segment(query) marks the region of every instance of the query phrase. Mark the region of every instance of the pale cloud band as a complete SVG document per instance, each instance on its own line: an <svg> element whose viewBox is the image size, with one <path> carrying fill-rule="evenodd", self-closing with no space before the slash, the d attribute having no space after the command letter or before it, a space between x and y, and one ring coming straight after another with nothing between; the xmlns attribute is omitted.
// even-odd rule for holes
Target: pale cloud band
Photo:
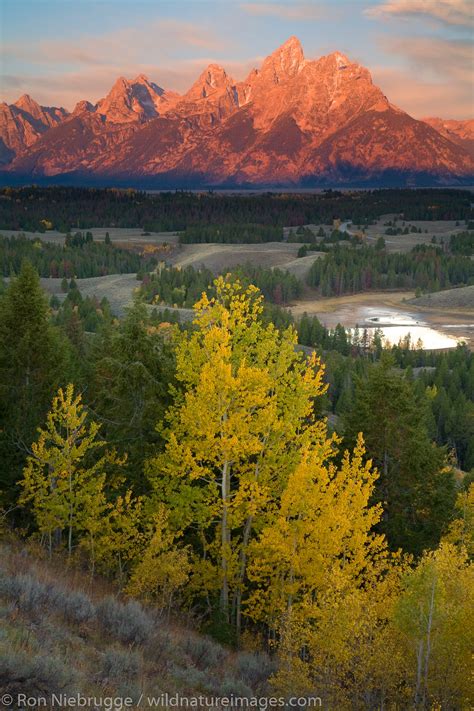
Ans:
<svg viewBox="0 0 474 711"><path fill-rule="evenodd" d="M319 19L326 16L330 7L324 3L312 2L314 3L267 3L259 2L257 3L244 3L239 6L245 12L254 16L260 16L273 17L290 20L312 20Z"/></svg>
<svg viewBox="0 0 474 711"><path fill-rule="evenodd" d="M434 19L442 23L463 27L474 27L474 6L471 0L388 0L378 5L366 9L365 13L368 17L377 18L401 17L408 18L415 16L423 16Z"/></svg>
<svg viewBox="0 0 474 711"><path fill-rule="evenodd" d="M185 92L210 62L220 63L235 80L243 79L251 69L261 64L263 47L256 44L254 53L243 51L240 36L213 24L211 16L203 14L201 21L193 23L171 18L160 18L148 23L136 21L134 25L74 40L40 40L21 43L4 42L1 51L4 66L0 98L10 102L23 93L30 93L44 105L63 105L70 109L81 99L96 101L107 93L118 76L130 78L142 73L164 88ZM233 6L247 22L260 22L270 29L267 33L267 44L275 25L275 37L284 29L288 36L311 22L320 24L339 13L345 1L348 9L356 7L352 16L379 30L379 60L365 62L363 45L354 57L343 44L351 21L349 13L339 14L341 31L333 36L334 45L328 51L339 50L366 64L390 100L413 115L440 114L446 118L466 118L472 116L472 44L458 31L472 24L471 5L465 0L386 0L363 10L370 0L355 0L300 2L249 2ZM408 34L398 19L411 19ZM269 51L274 50L278 44L277 39ZM432 32L435 23L440 32ZM437 21L430 25L425 18Z"/></svg>

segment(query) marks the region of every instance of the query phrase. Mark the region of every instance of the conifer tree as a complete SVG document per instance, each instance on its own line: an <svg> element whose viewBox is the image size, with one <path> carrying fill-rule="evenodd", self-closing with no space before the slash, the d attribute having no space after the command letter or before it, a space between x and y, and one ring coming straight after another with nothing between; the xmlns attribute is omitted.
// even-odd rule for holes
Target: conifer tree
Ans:
<svg viewBox="0 0 474 711"><path fill-rule="evenodd" d="M363 431L368 454L372 459L380 474L375 490L375 499L383 504L384 513L379 529L386 534L391 547L396 550L399 546L412 553L421 553L426 547L435 547L452 517L455 498L453 472L446 466L444 452L430 441L427 424L427 403L416 391L408 379L395 371L392 358L388 354L384 354L380 363L369 368L367 379L359 379L352 407L346 418L346 430L348 441L354 443L358 432Z"/></svg>
<svg viewBox="0 0 474 711"><path fill-rule="evenodd" d="M0 481L0 488L7 497L15 494L15 487L36 428L46 413L54 392L63 378L67 377L68 361L68 350L65 339L52 326L49 319L49 310L45 296L41 288L38 274L29 262L24 262L18 277L12 279L7 290L0 300L0 455L2 462Z"/></svg>
<svg viewBox="0 0 474 711"><path fill-rule="evenodd" d="M171 399L169 389L173 380L174 356L172 346L173 332L152 325L144 305L136 300L118 327L112 327L106 323L94 347L93 364L89 394L90 401L96 416L102 423L102 431L109 442L122 454L127 453L129 477L137 491L143 492L146 487L143 481L143 461L160 444L161 438L156 429L157 421L161 420Z"/></svg>

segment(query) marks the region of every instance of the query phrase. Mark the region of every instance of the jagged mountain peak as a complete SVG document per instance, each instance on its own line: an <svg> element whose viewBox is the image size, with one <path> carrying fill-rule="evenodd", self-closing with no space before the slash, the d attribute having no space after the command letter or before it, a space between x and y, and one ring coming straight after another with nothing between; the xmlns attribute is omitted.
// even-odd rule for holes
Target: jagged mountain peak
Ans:
<svg viewBox="0 0 474 711"><path fill-rule="evenodd" d="M13 104L19 108L27 109L29 107L39 107L39 104L27 93L25 93Z"/></svg>
<svg viewBox="0 0 474 711"><path fill-rule="evenodd" d="M109 179L181 182L197 180L208 184L296 184L307 181L318 183L373 179L386 174L433 176L433 181L473 180L474 162L468 151L472 141L472 128L467 125L442 124L434 119L426 121L437 124L432 128L392 105L374 82L368 69L339 50L316 59L305 59L300 41L293 35L264 60L259 70L253 70L245 81L236 83L218 63L209 64L183 97L164 90L140 73L133 81L119 76L107 96L95 106L81 101L76 107L73 120L51 129L41 128L42 136L26 125L28 140L12 145L16 118L7 106L0 115L0 136L17 157L6 156L12 170L22 174L47 175L76 172ZM25 127L18 125L17 135L23 136Z"/></svg>
<svg viewBox="0 0 474 711"><path fill-rule="evenodd" d="M145 74L141 73L134 79L129 83L133 86L137 86L136 85L145 87L152 90L155 93L161 96L165 93L164 89L149 79Z"/></svg>
<svg viewBox="0 0 474 711"><path fill-rule="evenodd" d="M230 86L234 83L232 78L228 76L224 68L217 63L210 63L200 75L187 93L186 97L193 100L201 98L205 98L217 92Z"/></svg>
<svg viewBox="0 0 474 711"><path fill-rule="evenodd" d="M151 84L150 80L149 79L144 73L141 73L131 82L134 83Z"/></svg>
<svg viewBox="0 0 474 711"><path fill-rule="evenodd" d="M284 43L265 59L259 72L260 78L269 78L275 83L279 83L298 74L305 65L305 59L302 46L299 40L294 36L292 36Z"/></svg>
<svg viewBox="0 0 474 711"><path fill-rule="evenodd" d="M144 122L159 115L162 99L165 94L163 89L149 80L144 74L140 74L133 80L129 80L122 76L117 79L108 94L97 105L97 112L104 116L106 120L115 123Z"/></svg>
<svg viewBox="0 0 474 711"><path fill-rule="evenodd" d="M90 101L84 100L80 100L82 101L77 102L71 115L75 116L76 115L84 113L90 113L95 111L95 107Z"/></svg>

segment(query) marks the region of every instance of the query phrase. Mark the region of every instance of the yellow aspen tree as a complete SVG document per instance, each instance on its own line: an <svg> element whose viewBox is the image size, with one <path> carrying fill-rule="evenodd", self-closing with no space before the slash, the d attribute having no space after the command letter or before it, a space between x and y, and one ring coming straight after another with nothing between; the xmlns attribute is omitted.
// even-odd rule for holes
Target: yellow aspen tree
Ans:
<svg viewBox="0 0 474 711"><path fill-rule="evenodd" d="M147 540L144 528L143 497L134 497L129 489L122 495L118 495L111 504L106 515L99 519L94 545L95 553L95 559L101 572L109 575L113 574L117 576L119 583L123 583L131 567L136 560L143 553ZM83 544L88 544L86 539Z"/></svg>
<svg viewBox="0 0 474 711"><path fill-rule="evenodd" d="M133 571L126 590L130 595L136 595L155 602L163 609L171 610L175 594L186 584L189 578L190 568L188 548L176 546L178 535L169 528L168 521L168 513L164 506L160 506L153 517L151 536L149 543Z"/></svg>
<svg viewBox="0 0 474 711"><path fill-rule="evenodd" d="M451 524L444 540L465 547L471 559L474 557L474 483L470 483L468 489L459 493L456 502L456 518Z"/></svg>
<svg viewBox="0 0 474 711"><path fill-rule="evenodd" d="M474 571L464 547L443 541L437 550L425 553L415 568L404 577L400 595L394 610L393 624L402 634L400 647L404 652L407 662L407 677L411 685L412 701L416 708L469 708L473 701L472 679L470 671L474 641L474 612L472 602L474 598Z"/></svg>
<svg viewBox="0 0 474 711"><path fill-rule="evenodd" d="M210 299L205 293L196 305L195 331L183 335L177 347L177 381L181 389L168 415L168 426L163 433L167 443L165 452L148 463L148 475L159 499L170 507L170 522L176 529L192 532L200 558L195 568L201 574L205 569L209 587L202 593L211 597L216 593L214 581L218 580L220 612L224 621L233 623L239 633L249 543L271 508L271 501L285 485L286 478L300 455L300 447L305 442L321 438L325 426L314 419L314 399L324 392L320 363L314 356L308 360L295 350L296 336L293 328L281 333L272 325L264 325L261 320L262 298L255 286L245 288L238 282L221 277L215 281L216 296Z"/></svg>
<svg viewBox="0 0 474 711"><path fill-rule="evenodd" d="M335 465L333 447L329 438L304 450L301 460L289 477L274 518L263 530L250 549L249 577L254 586L245 608L245 614L257 622L265 623L277 641L281 666L274 683L280 691L287 693L307 693L325 689L329 700L342 708L344 692L358 657L373 634L383 611L376 603L378 582L388 565L385 538L372 532L382 513L380 505L370 506L370 500L377 475L371 468L371 462L364 462L364 442L360 437L352 455L346 452L340 466Z"/></svg>
<svg viewBox="0 0 474 711"><path fill-rule="evenodd" d="M38 440L31 445L32 454L28 458L21 483L22 491L19 502L31 507L39 533L47 539L51 553L53 545L53 536L59 541L66 532L68 554L72 555L74 536L87 535L92 545L100 519L109 509L104 492L107 463L118 463L113 454L106 453L100 456L98 452L106 443L98 438L99 426L96 422L87 422L87 414L79 394L75 396L73 385L69 384L64 391L61 387L54 399L44 428L40 428Z"/></svg>

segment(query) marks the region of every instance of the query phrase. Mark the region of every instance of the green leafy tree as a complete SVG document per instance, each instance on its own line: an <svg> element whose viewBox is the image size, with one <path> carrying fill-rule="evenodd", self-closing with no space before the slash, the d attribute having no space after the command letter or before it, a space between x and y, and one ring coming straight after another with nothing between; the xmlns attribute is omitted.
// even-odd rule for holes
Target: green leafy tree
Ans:
<svg viewBox="0 0 474 711"><path fill-rule="evenodd" d="M81 395L74 395L74 389L71 383L64 391L60 388L54 399L44 427L39 430L39 437L31 446L32 453L28 458L21 483L22 491L19 503L30 506L38 531L47 543L51 553L54 543L59 544L65 533L68 553L72 553L74 543L81 537L86 537L90 545L91 558L94 562L94 542L101 529L101 519L105 518L110 507L105 492L107 464L121 464L112 453L98 454L106 443L98 438L99 426L96 422L87 423L87 412L82 403Z"/></svg>

